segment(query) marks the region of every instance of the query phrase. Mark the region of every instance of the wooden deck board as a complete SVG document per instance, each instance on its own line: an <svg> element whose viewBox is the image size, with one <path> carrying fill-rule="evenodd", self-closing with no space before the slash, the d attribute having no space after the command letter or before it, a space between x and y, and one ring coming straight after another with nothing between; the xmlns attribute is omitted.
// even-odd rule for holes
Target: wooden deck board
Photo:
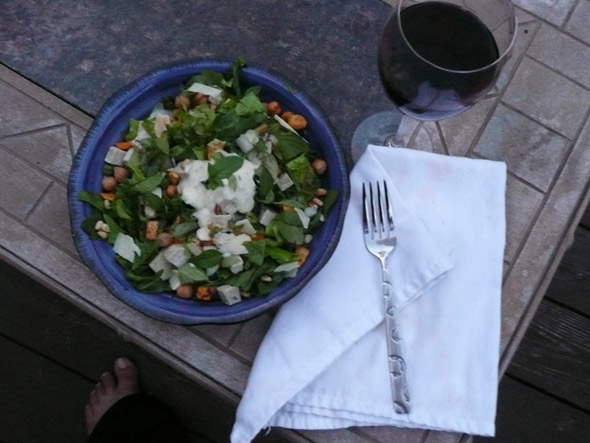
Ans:
<svg viewBox="0 0 590 443"><path fill-rule="evenodd" d="M0 441L56 443L82 441L84 434L83 409L89 394L103 372L110 369L115 358L123 354L130 357L140 366L140 383L144 391L163 399L182 418L190 433L194 443L225 442L233 423L236 405L230 405L168 367L135 345L126 341L111 329L5 263L0 262L0 356L0 395L3 405L0 409ZM47 422L51 422L53 427L47 438L41 438ZM260 441L281 442L280 432ZM31 421L32 411L37 411L36 421ZM54 410L65 411L57 415Z"/></svg>
<svg viewBox="0 0 590 443"><path fill-rule="evenodd" d="M499 414L497 421L497 433L494 439L479 438L474 440L475 443L491 442L498 443L587 443L590 429L590 415L555 399L530 386L516 381L509 377L505 377L500 387L499 408L503 413Z"/></svg>
<svg viewBox="0 0 590 443"><path fill-rule="evenodd" d="M577 311L586 317L590 317L590 290L589 286L590 278L590 223L587 229L581 225L576 231L573 244L563 258L560 267L560 272L555 275L551 285L545 297ZM590 221L590 216L586 216ZM590 213L588 210L586 214Z"/></svg>
<svg viewBox="0 0 590 443"><path fill-rule="evenodd" d="M558 269L537 312L500 384L497 418L497 433L495 438L475 438L473 443L586 442L590 433L590 342L590 226L590 207L585 212L575 233L573 244L564 256Z"/></svg>
<svg viewBox="0 0 590 443"><path fill-rule="evenodd" d="M566 401L590 413L590 319L584 317L552 302L544 300L539 307L537 314L509 368L508 375L518 380L522 380L555 397Z"/></svg>
<svg viewBox="0 0 590 443"><path fill-rule="evenodd" d="M83 412L89 393L94 387L94 382L46 358L35 351L0 335L0 353L2 360L0 367L0 397L3 405L0 409L0 439L12 442L73 442L84 441L85 435L84 417Z"/></svg>

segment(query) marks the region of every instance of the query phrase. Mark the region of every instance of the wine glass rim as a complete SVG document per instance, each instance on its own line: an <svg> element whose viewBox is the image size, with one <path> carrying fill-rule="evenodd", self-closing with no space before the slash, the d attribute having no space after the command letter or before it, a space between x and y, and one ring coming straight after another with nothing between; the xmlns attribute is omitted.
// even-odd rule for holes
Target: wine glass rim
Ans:
<svg viewBox="0 0 590 443"><path fill-rule="evenodd" d="M410 49L414 54L414 55L422 60L426 63L440 70L457 74L470 74L484 71L498 64L509 55L514 45L516 39L518 26L518 20L516 19L514 7L512 1L507 2L510 4L511 15L504 20L504 21L512 19L514 22L514 31L509 44L503 52L491 63L479 68L471 70L457 70L445 68L436 64L421 56L413 47L406 37L403 25L402 27L401 16L402 7L404 4L404 0L399 0L396 14L400 31L405 42Z"/></svg>

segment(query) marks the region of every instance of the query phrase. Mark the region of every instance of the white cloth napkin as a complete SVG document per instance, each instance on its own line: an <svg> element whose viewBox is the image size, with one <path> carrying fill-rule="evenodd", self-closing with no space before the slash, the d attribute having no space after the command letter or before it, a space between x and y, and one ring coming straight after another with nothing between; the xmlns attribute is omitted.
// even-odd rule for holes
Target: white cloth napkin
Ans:
<svg viewBox="0 0 590 443"><path fill-rule="evenodd" d="M505 203L506 165L500 162L452 157L406 149L369 146L351 173L351 197L340 242L329 262L299 294L281 307L259 349L237 415L231 438L232 443L250 442L262 428L273 426L300 429L330 429L354 426L388 425L462 432L489 436L494 434L498 378L501 290L505 236ZM366 249L362 235L361 182L386 179L394 210L399 245L389 260L401 334L403 340L412 410L407 416L394 413L389 385L380 264Z"/></svg>

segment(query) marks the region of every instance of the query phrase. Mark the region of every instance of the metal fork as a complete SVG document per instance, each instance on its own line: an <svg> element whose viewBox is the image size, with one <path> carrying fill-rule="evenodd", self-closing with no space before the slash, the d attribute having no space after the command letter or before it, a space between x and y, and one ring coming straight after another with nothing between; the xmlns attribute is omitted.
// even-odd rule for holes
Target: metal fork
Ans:
<svg viewBox="0 0 590 443"><path fill-rule="evenodd" d="M402 346L396 315L396 308L393 302L391 276L387 262L387 258L395 248L397 241L392 208L389 198L386 181L383 181L383 191L379 182L376 183L376 196L374 195L372 183L368 183L368 196L364 182L362 187L363 201L363 225L365 244L368 250L380 260L382 269L383 292L385 307L385 319L390 380L392 392L394 409L397 414L406 414L410 412L410 401L406 375L406 365L403 357Z"/></svg>

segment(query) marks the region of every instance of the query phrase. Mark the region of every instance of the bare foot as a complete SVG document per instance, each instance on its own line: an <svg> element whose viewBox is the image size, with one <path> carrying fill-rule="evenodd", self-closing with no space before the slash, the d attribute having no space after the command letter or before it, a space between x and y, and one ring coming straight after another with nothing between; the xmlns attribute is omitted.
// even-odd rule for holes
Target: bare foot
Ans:
<svg viewBox="0 0 590 443"><path fill-rule="evenodd" d="M117 401L126 396L139 392L137 373L137 367L128 359L124 358L120 358L115 361L114 368L114 375L110 372L104 373L93 391L91 392L89 402L85 409L85 416L88 434L90 434L99 420L108 409Z"/></svg>

